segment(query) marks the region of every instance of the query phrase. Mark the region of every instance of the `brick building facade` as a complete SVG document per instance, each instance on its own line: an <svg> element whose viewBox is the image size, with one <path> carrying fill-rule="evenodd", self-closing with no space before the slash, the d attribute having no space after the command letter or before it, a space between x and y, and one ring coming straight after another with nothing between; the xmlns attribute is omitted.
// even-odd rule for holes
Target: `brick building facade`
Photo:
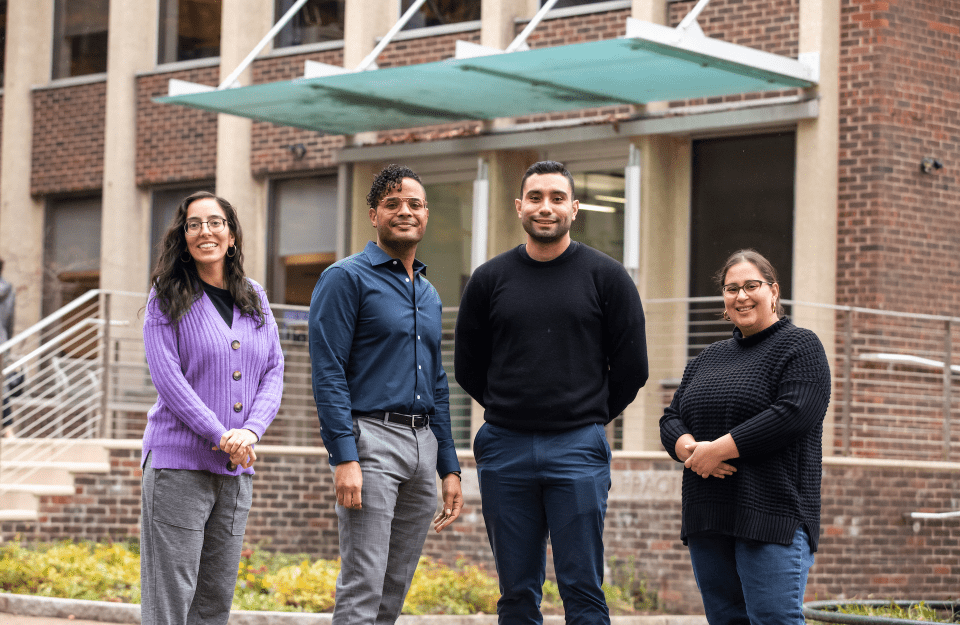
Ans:
<svg viewBox="0 0 960 625"><path fill-rule="evenodd" d="M52 78L54 36L47 28L63 0L43 0L10 4L0 150L0 255L7 261L4 276L18 285L18 330L41 319L57 280L145 293L152 249L176 199L210 184L239 207L245 233L247 268L278 304L303 304L319 271L335 259L361 249L367 238L364 198L372 175L387 162L404 161L421 173L431 198L431 231L424 249L446 305L456 306L462 281L469 275L471 187L481 159L490 169L489 258L519 241L511 200L524 167L541 158L564 160L592 196L624 196L624 166L636 151L643 171L640 288L645 300L699 297L716 257L744 244L784 256L779 267L790 298L815 305L863 307L930 315L954 315L960 294L960 17L952 0L878 1L866 0L712 0L697 21L706 36L791 58L818 52L821 84L808 92L788 90L609 107L344 136L233 118L153 101L166 94L170 78L213 87L224 79L276 18L270 0L241 0L233 10L248 12L251 34L224 28L221 56L158 63L158 16L132 0L112 0L110 23L145 35L140 45L111 50L106 73ZM925 462L896 463L898 440L880 440L878 422L853 418L857 429L848 460L840 431L827 430L823 490L822 548L807 587L810 598L906 595L947 599L960 584L960 527L957 520L913 522L904 513L960 508L960 425L947 435L948 463L923 449ZM610 555L635 561L638 570L671 609L699 611L698 596L679 533L679 472L659 448L655 423L688 354L683 348L670 364L657 364L647 389L626 413L605 537ZM247 537L273 548L336 556L336 529L323 450L264 453ZM3 538L124 538L138 533L139 495L138 453L127 443L115 443L108 474L78 475L74 496L43 497L38 522L0 523ZM397 2L348 0L344 38L268 48L240 78L245 85L302 77L306 60L354 68L393 23L374 12ZM457 40L503 48L526 24L540 3L483 0L499 17L402 31L376 60L381 69L451 59ZM622 37L629 17L674 26L695 6L694 0L612 0L556 9L526 42L534 49ZM427 553L450 561L459 553L491 563L475 491L454 531L428 539ZM587 214L578 237L618 258L625 239L622 202L604 205L614 217ZM55 253L50 233L82 210L85 232L103 232L102 240L81 239L71 267ZM798 322L819 332L841 376L845 347L842 319L797 311ZM762 158L739 161L741 150L785 140L788 175L769 181ZM709 156L736 161L742 176L726 187L702 171ZM755 197L772 196L768 183L791 194L792 205L742 206L752 185L760 185ZM285 246L284 234L296 229L325 233L294 247ZM847 387L838 386L833 397L839 422ZM774 220L781 234L748 225ZM905 409L898 417L909 424L922 415ZM475 431L483 417L475 410L468 430ZM938 423L916 436L936 437ZM297 203L304 193L323 201Z"/></svg>

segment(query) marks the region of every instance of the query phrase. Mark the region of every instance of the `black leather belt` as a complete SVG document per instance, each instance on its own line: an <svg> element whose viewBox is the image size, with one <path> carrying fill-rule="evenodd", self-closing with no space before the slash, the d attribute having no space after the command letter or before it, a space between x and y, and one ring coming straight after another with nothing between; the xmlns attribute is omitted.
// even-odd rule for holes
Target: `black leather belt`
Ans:
<svg viewBox="0 0 960 625"><path fill-rule="evenodd" d="M367 413L355 412L352 413L354 417L363 417L375 419L386 422L418 428L429 426L429 415L410 415L401 413L385 411L372 411Z"/></svg>

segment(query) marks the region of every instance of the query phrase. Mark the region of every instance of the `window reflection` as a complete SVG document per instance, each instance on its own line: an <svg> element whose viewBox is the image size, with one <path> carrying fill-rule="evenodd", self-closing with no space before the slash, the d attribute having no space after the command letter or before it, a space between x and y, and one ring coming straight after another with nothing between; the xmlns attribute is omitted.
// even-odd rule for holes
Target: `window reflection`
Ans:
<svg viewBox="0 0 960 625"><path fill-rule="evenodd" d="M220 56L221 23L221 0L161 0L160 9L160 29L158 41L158 63L165 63Z"/></svg>
<svg viewBox="0 0 960 625"><path fill-rule="evenodd" d="M580 203L580 209L571 229L572 238L607 254L618 261L623 261L624 232L625 182L623 170L601 171L572 172L575 184L575 194Z"/></svg>
<svg viewBox="0 0 960 625"><path fill-rule="evenodd" d="M309 0L293 17L289 23L281 30L275 40L275 47L284 47L328 41L342 40L344 36L344 8L345 0ZM275 21L279 20L295 2L295 0L276 0Z"/></svg>
<svg viewBox="0 0 960 625"><path fill-rule="evenodd" d="M43 315L48 315L88 291L99 287L100 270L102 202L100 196L59 199L50 201L47 208L44 253Z"/></svg>
<svg viewBox="0 0 960 625"><path fill-rule="evenodd" d="M481 0L427 0L404 27L405 30L479 20L481 16ZM414 0L401 0L401 14L407 10L414 2Z"/></svg>
<svg viewBox="0 0 960 625"><path fill-rule="evenodd" d="M309 306L313 289L322 271L336 260L337 242L337 178L336 175L276 180L272 186L271 272L268 281L271 302Z"/></svg>
<svg viewBox="0 0 960 625"><path fill-rule="evenodd" d="M53 78L60 78L106 72L107 66L107 50L109 11L109 0L57 0L55 6L55 20Z"/></svg>

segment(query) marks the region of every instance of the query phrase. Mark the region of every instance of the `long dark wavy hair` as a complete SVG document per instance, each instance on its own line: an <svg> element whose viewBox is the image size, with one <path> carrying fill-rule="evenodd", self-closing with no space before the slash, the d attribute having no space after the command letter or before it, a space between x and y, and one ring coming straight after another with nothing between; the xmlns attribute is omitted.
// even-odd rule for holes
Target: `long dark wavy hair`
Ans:
<svg viewBox="0 0 960 625"><path fill-rule="evenodd" d="M258 327L265 325L265 317L259 297L246 278L243 267L242 232L235 208L226 200L208 191L197 191L183 199L177 208L172 221L158 247L158 260L151 276L151 283L155 290L158 307L175 326L189 311L192 305L203 293L196 264L188 249L184 230L188 208L194 201L207 198L214 199L224 212L229 230L234 236L235 254L225 256L224 283L242 314L258 320Z"/></svg>

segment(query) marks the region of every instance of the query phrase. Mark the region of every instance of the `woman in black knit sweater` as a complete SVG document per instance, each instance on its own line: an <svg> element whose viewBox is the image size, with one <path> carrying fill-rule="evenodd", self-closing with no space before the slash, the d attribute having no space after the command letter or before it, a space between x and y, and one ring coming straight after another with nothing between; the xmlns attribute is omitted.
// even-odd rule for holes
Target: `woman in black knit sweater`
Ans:
<svg viewBox="0 0 960 625"><path fill-rule="evenodd" d="M660 421L661 442L670 455L684 464L681 539L688 545L695 575L710 624L803 624L802 605L807 576L819 538L822 424L831 390L829 365L821 342L812 331L796 327L784 316L774 267L753 249L734 252L716 277L724 297L724 317L735 324L732 338L714 343L688 363L678 390Z"/></svg>

